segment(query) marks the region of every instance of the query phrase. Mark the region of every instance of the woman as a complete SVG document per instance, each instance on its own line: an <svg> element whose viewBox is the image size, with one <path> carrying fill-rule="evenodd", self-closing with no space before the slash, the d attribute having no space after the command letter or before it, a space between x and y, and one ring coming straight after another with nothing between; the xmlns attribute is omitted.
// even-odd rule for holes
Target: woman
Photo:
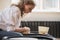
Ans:
<svg viewBox="0 0 60 40"><path fill-rule="evenodd" d="M20 26L21 18L22 16L23 18L24 13L28 13L27 14L32 11L32 10L35 6L35 2L34 4L33 0L19 0L21 1L17 4L13 4L8 8L3 11L1 15L0 28L7 31L12 31L24 33L30 33L30 28L28 27L22 27L24 28L20 27L18 26Z"/></svg>

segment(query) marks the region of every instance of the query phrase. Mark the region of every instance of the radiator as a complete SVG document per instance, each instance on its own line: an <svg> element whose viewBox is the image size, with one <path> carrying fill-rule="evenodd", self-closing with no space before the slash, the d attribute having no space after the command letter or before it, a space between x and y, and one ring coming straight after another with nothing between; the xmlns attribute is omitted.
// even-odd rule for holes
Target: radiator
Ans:
<svg viewBox="0 0 60 40"><path fill-rule="evenodd" d="M60 21L22 21L21 24L22 27L26 26L31 28L31 31L38 31L38 26L45 26L51 28L49 30L49 34L55 37L60 38L60 29L59 31L60 27Z"/></svg>

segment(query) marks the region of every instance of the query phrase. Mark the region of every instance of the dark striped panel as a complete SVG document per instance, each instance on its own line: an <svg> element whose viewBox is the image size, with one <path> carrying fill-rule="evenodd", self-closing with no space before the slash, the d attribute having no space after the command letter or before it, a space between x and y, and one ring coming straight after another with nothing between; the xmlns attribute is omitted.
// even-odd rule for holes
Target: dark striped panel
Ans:
<svg viewBox="0 0 60 40"><path fill-rule="evenodd" d="M49 34L53 35L55 37L60 37L60 30L59 32L60 26L60 22L58 21L22 21L21 24L21 26L24 26L22 27L27 26L31 28L31 31L38 31L38 26L45 26L51 28L49 30Z"/></svg>

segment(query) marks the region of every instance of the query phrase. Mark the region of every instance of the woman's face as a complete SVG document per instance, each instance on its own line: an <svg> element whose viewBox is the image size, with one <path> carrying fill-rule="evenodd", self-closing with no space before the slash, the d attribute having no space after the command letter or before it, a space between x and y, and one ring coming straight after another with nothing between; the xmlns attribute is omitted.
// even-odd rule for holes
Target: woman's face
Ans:
<svg viewBox="0 0 60 40"><path fill-rule="evenodd" d="M27 13L31 12L34 7L34 5L24 5L24 13Z"/></svg>

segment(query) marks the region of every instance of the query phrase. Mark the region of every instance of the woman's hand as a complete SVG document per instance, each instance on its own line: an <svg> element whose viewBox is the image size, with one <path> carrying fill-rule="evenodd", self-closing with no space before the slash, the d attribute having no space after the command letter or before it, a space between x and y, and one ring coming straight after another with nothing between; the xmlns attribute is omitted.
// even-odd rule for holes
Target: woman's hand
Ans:
<svg viewBox="0 0 60 40"><path fill-rule="evenodd" d="M23 32L24 29L22 28L15 28L15 30L13 31L18 32Z"/></svg>
<svg viewBox="0 0 60 40"><path fill-rule="evenodd" d="M30 28L28 27L24 27L24 31L23 34L30 34Z"/></svg>
<svg viewBox="0 0 60 40"><path fill-rule="evenodd" d="M24 34L29 34L30 32L30 28L28 27L25 27L21 28L17 28L16 27L15 32L20 32Z"/></svg>

